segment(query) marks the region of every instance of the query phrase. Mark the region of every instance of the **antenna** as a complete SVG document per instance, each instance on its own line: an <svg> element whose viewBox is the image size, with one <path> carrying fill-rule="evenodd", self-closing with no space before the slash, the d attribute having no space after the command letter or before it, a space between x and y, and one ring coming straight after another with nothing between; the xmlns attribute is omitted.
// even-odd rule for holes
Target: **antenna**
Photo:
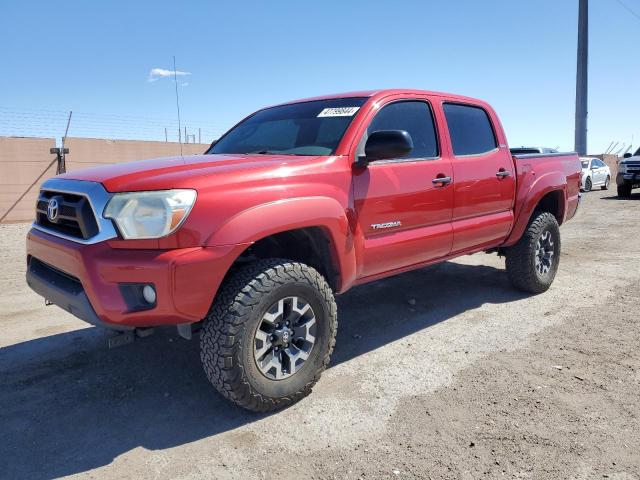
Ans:
<svg viewBox="0 0 640 480"><path fill-rule="evenodd" d="M173 57L173 61L174 77L175 87L176 103L178 123L178 130L179 134L178 138L180 147L180 154L183 158L183 153L181 137L181 126L180 111L179 102L178 87L176 67L176 60L174 55Z"/></svg>

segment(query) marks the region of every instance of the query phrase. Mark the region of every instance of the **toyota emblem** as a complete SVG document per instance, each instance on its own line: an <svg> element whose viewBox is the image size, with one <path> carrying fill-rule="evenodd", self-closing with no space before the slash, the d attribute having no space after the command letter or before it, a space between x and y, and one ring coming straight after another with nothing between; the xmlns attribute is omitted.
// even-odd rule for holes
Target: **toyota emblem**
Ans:
<svg viewBox="0 0 640 480"><path fill-rule="evenodd" d="M55 198L51 198L48 203L47 208L47 217L51 222L55 222L58 216L59 210L59 204L57 199Z"/></svg>

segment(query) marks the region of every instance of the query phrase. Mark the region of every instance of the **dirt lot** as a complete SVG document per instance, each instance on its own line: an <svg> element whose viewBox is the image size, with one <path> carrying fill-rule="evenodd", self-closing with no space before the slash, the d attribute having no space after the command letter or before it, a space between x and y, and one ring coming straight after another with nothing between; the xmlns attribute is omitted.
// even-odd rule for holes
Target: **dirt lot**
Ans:
<svg viewBox="0 0 640 480"><path fill-rule="evenodd" d="M115 350L107 351L104 332L87 326L55 307L48 307L24 285L23 240L27 225L0 226L0 477L33 479L66 476L113 478L435 478L599 478L640 479L640 334L638 308L640 285L640 193L627 200L617 200L612 191L587 193L577 218L562 228L563 252L559 274L550 292L528 297L511 289L498 256L480 254L361 287L339 298L340 331L332 364L310 396L287 410L271 415L252 415L229 405L209 386L200 367L197 342L184 341L168 331Z"/></svg>

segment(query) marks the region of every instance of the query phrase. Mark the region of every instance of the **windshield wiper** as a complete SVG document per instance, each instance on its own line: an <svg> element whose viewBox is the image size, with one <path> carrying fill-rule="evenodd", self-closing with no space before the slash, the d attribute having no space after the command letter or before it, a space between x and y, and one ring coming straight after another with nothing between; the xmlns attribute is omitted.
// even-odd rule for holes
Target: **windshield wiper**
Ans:
<svg viewBox="0 0 640 480"><path fill-rule="evenodd" d="M248 154L271 155L285 155L294 156L297 154L293 153L288 153L278 152L267 150L258 150L260 151L248 152Z"/></svg>

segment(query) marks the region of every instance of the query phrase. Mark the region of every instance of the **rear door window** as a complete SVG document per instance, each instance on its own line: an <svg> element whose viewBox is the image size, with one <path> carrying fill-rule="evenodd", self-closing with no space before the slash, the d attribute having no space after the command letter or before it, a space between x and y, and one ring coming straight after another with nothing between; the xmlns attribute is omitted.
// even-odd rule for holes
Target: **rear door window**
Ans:
<svg viewBox="0 0 640 480"><path fill-rule="evenodd" d="M468 105L451 103L445 103L443 107L453 148L453 152L457 156L470 155L479 155L493 150L497 147L497 143L491 123L487 114L483 108Z"/></svg>

